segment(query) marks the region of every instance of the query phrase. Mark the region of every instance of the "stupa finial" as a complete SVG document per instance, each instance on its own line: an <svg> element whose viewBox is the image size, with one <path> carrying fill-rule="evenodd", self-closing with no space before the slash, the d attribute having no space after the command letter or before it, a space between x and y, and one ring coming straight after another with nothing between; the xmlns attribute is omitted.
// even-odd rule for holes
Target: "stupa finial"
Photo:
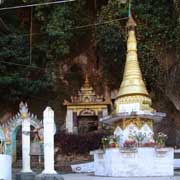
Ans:
<svg viewBox="0 0 180 180"><path fill-rule="evenodd" d="M128 30L132 29L136 29L135 28L137 25L133 17L131 16L133 15L129 16L128 21L126 25L126 26Z"/></svg>
<svg viewBox="0 0 180 180"><path fill-rule="evenodd" d="M131 13L131 0L129 0L128 9L128 16L129 18L132 14Z"/></svg>
<svg viewBox="0 0 180 180"><path fill-rule="evenodd" d="M126 26L128 30L131 28L135 28L137 25L135 21L132 16L131 7L131 0L129 0L129 4L128 13L128 18L129 16L128 21L126 25Z"/></svg>

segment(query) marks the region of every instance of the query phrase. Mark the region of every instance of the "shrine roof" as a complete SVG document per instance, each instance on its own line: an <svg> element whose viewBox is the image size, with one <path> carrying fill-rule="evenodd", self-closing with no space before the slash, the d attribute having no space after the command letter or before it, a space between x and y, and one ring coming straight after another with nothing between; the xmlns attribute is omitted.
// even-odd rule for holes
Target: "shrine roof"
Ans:
<svg viewBox="0 0 180 180"><path fill-rule="evenodd" d="M81 90L79 91L77 96L71 96L71 101L64 100L64 101L63 105L68 106L99 106L106 105L106 106L110 104L111 104L110 100L105 100L103 96L101 95L96 95L96 94L93 88L90 84L88 77L86 76L83 86L79 89Z"/></svg>
<svg viewBox="0 0 180 180"><path fill-rule="evenodd" d="M95 101L97 102L70 102L66 100L65 100L63 104L65 106L84 106L97 105L97 106L100 105L110 105L111 103L111 102L107 100L105 101L99 102Z"/></svg>

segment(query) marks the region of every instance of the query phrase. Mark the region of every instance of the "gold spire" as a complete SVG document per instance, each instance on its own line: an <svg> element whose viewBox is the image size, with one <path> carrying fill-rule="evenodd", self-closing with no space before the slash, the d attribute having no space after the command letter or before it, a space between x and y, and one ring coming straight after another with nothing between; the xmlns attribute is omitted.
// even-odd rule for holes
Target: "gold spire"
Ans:
<svg viewBox="0 0 180 180"><path fill-rule="evenodd" d="M126 26L129 30L131 27L134 31L134 29L137 25L131 14L130 15L128 19L128 21L126 25Z"/></svg>
<svg viewBox="0 0 180 180"><path fill-rule="evenodd" d="M90 84L89 79L87 74L86 74L84 83L82 87L81 88L81 93L79 93L85 96L90 96L88 95L95 96L95 93L92 86Z"/></svg>
<svg viewBox="0 0 180 180"><path fill-rule="evenodd" d="M88 75L86 73L85 81L83 87L85 88L89 88L90 86Z"/></svg>
<svg viewBox="0 0 180 180"><path fill-rule="evenodd" d="M134 20L131 15L130 16L127 23L128 36L127 45L127 53L125 67L124 71L123 80L120 87L117 99L116 100L116 106L119 106L119 104L124 104L139 103L141 107L141 110L148 110L152 111L152 108L150 107L151 103L151 99L150 98L143 80L142 75L138 61L137 50L137 43L135 33L136 22ZM119 112L119 107L118 110Z"/></svg>

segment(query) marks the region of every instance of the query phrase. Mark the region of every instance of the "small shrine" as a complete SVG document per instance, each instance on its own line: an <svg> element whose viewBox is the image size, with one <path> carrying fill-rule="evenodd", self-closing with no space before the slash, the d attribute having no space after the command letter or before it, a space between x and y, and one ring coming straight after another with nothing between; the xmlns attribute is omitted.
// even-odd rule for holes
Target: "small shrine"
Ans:
<svg viewBox="0 0 180 180"><path fill-rule="evenodd" d="M81 88L78 94L78 96L75 96L71 97L71 102L70 102L66 100L64 101L64 105L67 106L66 121L66 129L68 133L85 133L95 131L101 128L101 125L99 119L103 117L108 115L108 105L110 105L110 102L104 100L103 96L96 95L92 86L90 86L89 80L87 76L86 76L84 84Z"/></svg>

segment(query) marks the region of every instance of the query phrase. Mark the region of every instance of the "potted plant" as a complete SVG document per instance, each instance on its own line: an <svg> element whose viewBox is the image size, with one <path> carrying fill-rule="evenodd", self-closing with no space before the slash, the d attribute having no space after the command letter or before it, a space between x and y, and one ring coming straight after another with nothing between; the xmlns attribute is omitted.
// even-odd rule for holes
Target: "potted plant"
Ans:
<svg viewBox="0 0 180 180"><path fill-rule="evenodd" d="M103 137L101 141L102 143L103 149L110 148L120 147L119 146L120 137L118 136L109 136L107 137Z"/></svg>
<svg viewBox="0 0 180 180"><path fill-rule="evenodd" d="M137 144L135 139L129 139L125 141L123 145L123 148L120 149L121 153L133 153L137 152Z"/></svg>
<svg viewBox="0 0 180 180"><path fill-rule="evenodd" d="M142 145L142 143L144 139L146 136L147 135L142 133L142 132L138 132L140 133L134 135L135 138L138 144L137 143L138 147L141 147Z"/></svg>
<svg viewBox="0 0 180 180"><path fill-rule="evenodd" d="M103 150L105 150L109 145L109 138L108 137L104 137L101 139L102 147L103 145Z"/></svg>
<svg viewBox="0 0 180 180"><path fill-rule="evenodd" d="M115 138L110 138L109 145L110 148L115 148L116 147L116 143L114 139Z"/></svg>
<svg viewBox="0 0 180 180"><path fill-rule="evenodd" d="M168 137L167 136L167 135L161 132L157 133L154 137L154 138L156 145L157 148L161 148L165 147L165 143Z"/></svg>

